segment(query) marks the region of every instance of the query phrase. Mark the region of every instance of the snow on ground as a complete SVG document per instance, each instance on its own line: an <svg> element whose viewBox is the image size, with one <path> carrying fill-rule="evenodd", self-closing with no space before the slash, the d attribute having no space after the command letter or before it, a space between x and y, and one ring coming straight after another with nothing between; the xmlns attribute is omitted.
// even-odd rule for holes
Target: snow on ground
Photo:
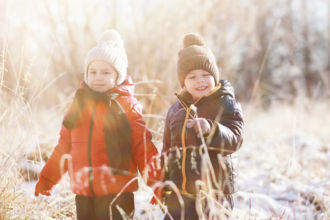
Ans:
<svg viewBox="0 0 330 220"><path fill-rule="evenodd" d="M330 138L330 125L328 127L329 117L322 117L322 112L326 112L326 105L308 113L300 109L290 108L273 108L267 112L256 112L256 115L249 112L246 119L245 136L245 140L242 148L239 152L240 166L239 180L240 190L235 196L236 210L244 210L249 213L256 219L262 219L274 216L280 217L284 211L283 219L322 219L326 220L330 219L329 213L330 203L329 184ZM251 210L249 207L249 201L251 198ZM326 212L328 216L321 217Z"/></svg>
<svg viewBox="0 0 330 220"><path fill-rule="evenodd" d="M159 206L149 204L152 196L152 189L144 186L142 191L141 189L134 193L135 195L135 219L163 219L164 215ZM30 197L33 200L49 200L50 203L58 203L65 199L60 194L64 188L70 195L70 202L74 202L73 198L75 198L73 194L67 191L69 186L68 178L67 176L62 179L60 184L56 185L53 190L51 198L41 195L38 197L34 197L34 191L37 181L32 181L23 183L21 187L24 189L26 196ZM51 219L53 218L48 218Z"/></svg>
<svg viewBox="0 0 330 220"><path fill-rule="evenodd" d="M314 219L321 220L330 220L330 171L329 167L330 155L330 117L326 113L329 108L326 105L312 111L307 112L299 108L283 107L279 108L274 107L266 112L250 109L245 112L245 131L243 147L238 153L240 163L239 172L239 182L240 190L234 195L235 205L233 216L242 219L276 219L290 219L309 220ZM135 219L163 219L164 214L158 206L149 204L152 192L150 188L145 187L135 193L136 205ZM68 178L54 190L54 195L59 194L61 189L69 190ZM33 196L35 181L24 185L27 195ZM58 196L56 200L64 197ZM70 196L71 201L75 197Z"/></svg>

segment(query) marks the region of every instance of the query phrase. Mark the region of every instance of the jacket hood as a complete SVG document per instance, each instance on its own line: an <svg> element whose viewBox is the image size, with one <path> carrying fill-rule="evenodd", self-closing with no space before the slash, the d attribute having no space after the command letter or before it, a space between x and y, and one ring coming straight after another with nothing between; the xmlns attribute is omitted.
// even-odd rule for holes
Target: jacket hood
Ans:
<svg viewBox="0 0 330 220"><path fill-rule="evenodd" d="M192 97L189 92L185 91L179 95L176 96L180 99L183 99L183 101L190 105L190 104L194 104L198 105L203 103L208 100L212 99L216 97L220 97L223 96L228 95L234 99L235 99L235 95L234 90L229 81L222 78L211 93L204 96L197 100L193 100Z"/></svg>
<svg viewBox="0 0 330 220"><path fill-rule="evenodd" d="M231 85L229 81L224 79L222 79L218 82L221 83L221 87L220 87L219 91L215 92L222 96L223 95L228 95L232 97L234 100L235 98L235 94L234 89Z"/></svg>
<svg viewBox="0 0 330 220"><path fill-rule="evenodd" d="M118 93L123 96L132 96L133 98L134 92L134 87L135 87L131 77L128 75L126 75L126 77L123 83L113 88L107 92L105 93ZM80 84L80 88L83 88L84 86L88 86L86 82L84 81L83 80Z"/></svg>

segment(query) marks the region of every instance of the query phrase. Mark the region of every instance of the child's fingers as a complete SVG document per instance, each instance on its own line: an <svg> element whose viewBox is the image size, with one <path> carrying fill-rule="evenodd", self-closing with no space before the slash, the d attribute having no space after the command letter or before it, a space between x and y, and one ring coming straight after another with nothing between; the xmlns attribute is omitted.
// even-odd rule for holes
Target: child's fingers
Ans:
<svg viewBox="0 0 330 220"><path fill-rule="evenodd" d="M42 195L51 196L50 191L49 190L45 190L41 192Z"/></svg>
<svg viewBox="0 0 330 220"><path fill-rule="evenodd" d="M39 195L40 194L48 196L51 196L51 194L49 190L42 190L44 191L39 192L41 191L35 191L35 196L38 197Z"/></svg>
<svg viewBox="0 0 330 220"><path fill-rule="evenodd" d="M199 129L201 130L201 132L203 135L210 132L210 127L208 123L205 119L200 118L198 119L200 126L200 128L197 123L194 126L197 133L197 137L199 138L201 137Z"/></svg>
<svg viewBox="0 0 330 220"><path fill-rule="evenodd" d="M208 128L207 125L203 124L201 125L202 133L204 134L208 132Z"/></svg>
<svg viewBox="0 0 330 220"><path fill-rule="evenodd" d="M205 119L201 118L197 118L195 119L187 119L187 124L185 125L189 128L194 127L196 132L197 132L197 137L200 138L199 129L199 125L198 127L197 121L199 121L200 127L202 134L208 133L210 131L210 127L208 123Z"/></svg>

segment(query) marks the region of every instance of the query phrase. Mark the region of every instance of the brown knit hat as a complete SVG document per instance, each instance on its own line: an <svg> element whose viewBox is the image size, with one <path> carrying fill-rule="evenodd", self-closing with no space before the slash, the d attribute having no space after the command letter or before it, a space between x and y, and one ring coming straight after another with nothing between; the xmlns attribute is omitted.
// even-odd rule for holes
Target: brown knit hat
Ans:
<svg viewBox="0 0 330 220"><path fill-rule="evenodd" d="M193 33L187 34L184 38L183 42L184 48L178 54L177 71L178 77L181 87L184 87L184 82L185 78L191 71L195 70L200 69L204 70L208 72L213 76L215 80L215 84L217 84L219 80L219 71L215 61L215 58L212 52L209 48L205 46L205 41L200 35Z"/></svg>

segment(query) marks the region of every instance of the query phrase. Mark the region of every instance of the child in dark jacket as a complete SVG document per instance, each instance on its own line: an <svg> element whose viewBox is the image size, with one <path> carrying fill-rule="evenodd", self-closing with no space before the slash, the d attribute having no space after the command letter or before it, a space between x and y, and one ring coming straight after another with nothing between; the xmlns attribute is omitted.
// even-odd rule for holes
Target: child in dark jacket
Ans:
<svg viewBox="0 0 330 220"><path fill-rule="evenodd" d="M70 188L76 195L77 220L96 219L101 220L110 219L122 219L122 215L118 212L117 205L131 218L134 214L134 197L133 192L138 189L137 173L138 169L142 175L145 171L148 163L159 154L151 140L152 136L146 126L140 103L133 97L134 91L134 85L130 76L126 74L128 61L121 37L114 29L102 33L99 39L98 45L90 50L85 60L85 79L81 84L62 123L58 144L41 172L39 180L35 188L35 196L41 194L50 196L53 186L59 182L64 173L68 170L70 177ZM149 178L153 175L154 171L149 171Z"/></svg>
<svg viewBox="0 0 330 220"><path fill-rule="evenodd" d="M232 194L238 190L237 181L237 162L236 152L241 146L243 139L243 116L240 104L235 99L234 91L228 80L219 80L219 73L213 53L205 44L204 40L199 34L187 34L184 39L184 48L179 52L177 67L178 79L183 90L180 94L177 94L178 101L169 109L166 119L164 134L162 155L165 155L162 160L165 172L165 179L173 182L180 191L179 197L173 190L167 198L168 213L175 219L181 219L181 214L185 215L183 219L199 219L199 217L206 217L213 220L214 214L210 206L212 197L217 203L213 202L215 208L218 212L222 205L228 208L223 212L234 207ZM184 203L184 212L181 213L182 209L179 200L181 195ZM164 219L171 219L167 214ZM203 210L198 204L202 204Z"/></svg>

